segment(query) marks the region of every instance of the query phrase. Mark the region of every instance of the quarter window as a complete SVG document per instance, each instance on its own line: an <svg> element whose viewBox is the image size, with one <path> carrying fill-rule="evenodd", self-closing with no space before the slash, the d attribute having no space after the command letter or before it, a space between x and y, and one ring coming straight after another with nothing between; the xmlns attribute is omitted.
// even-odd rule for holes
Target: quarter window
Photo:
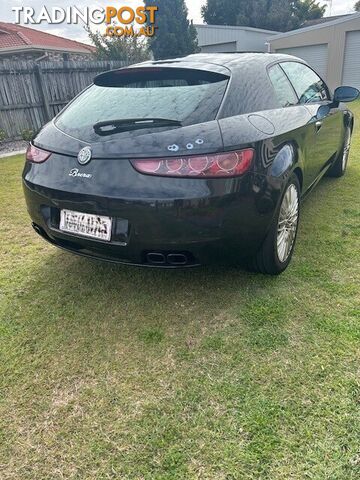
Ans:
<svg viewBox="0 0 360 480"><path fill-rule="evenodd" d="M277 99L281 107L285 107L298 104L298 100L292 87L289 81L281 67L277 64L269 69L269 76L274 88Z"/></svg>
<svg viewBox="0 0 360 480"><path fill-rule="evenodd" d="M293 86L299 98L299 104L315 103L331 99L326 85L316 73L309 67L303 64L295 62L285 62L280 65L285 72Z"/></svg>

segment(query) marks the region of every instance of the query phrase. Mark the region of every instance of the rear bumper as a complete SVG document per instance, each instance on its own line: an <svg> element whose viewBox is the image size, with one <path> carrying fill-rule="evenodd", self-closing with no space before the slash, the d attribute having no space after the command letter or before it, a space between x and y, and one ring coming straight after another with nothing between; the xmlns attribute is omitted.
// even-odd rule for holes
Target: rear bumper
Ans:
<svg viewBox="0 0 360 480"><path fill-rule="evenodd" d="M250 174L231 190L226 182L215 180L217 188L212 188L213 194L195 198L167 199L127 199L89 195L84 193L74 193L46 188L28 181L25 176L23 184L27 207L35 229L42 237L54 245L77 254L113 262L153 267L174 268L189 267L213 263L228 263L235 264L252 255L258 250L265 237L272 220L276 206L278 196L275 191L270 192L266 177ZM108 242L93 240L65 233L59 230L60 209L67 209L89 213L111 216L113 220L112 241Z"/></svg>
<svg viewBox="0 0 360 480"><path fill-rule="evenodd" d="M195 258L191 252L177 249L169 250L154 249L147 251L142 251L142 255L136 254L131 254L128 250L116 251L110 248L110 244L105 246L94 245L90 240L87 245L79 238L74 239L70 238L65 239L58 236L48 235L46 231L33 222L32 225L35 231L45 240L51 244L66 251L82 256L112 263L125 264L142 267L171 269L197 267L201 265L199 258Z"/></svg>

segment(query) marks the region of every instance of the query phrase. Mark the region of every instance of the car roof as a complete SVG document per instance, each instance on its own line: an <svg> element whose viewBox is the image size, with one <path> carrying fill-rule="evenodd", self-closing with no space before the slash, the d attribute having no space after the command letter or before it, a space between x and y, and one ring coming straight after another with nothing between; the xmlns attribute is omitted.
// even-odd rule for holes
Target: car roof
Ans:
<svg viewBox="0 0 360 480"><path fill-rule="evenodd" d="M133 67L170 66L175 67L185 67L202 68L219 71L221 68L233 71L247 64L255 64L265 66L282 61L298 61L302 63L307 63L302 60L293 56L285 54L266 53L248 52L242 53L206 53L194 54L184 57L154 61L149 61L139 64L130 66Z"/></svg>

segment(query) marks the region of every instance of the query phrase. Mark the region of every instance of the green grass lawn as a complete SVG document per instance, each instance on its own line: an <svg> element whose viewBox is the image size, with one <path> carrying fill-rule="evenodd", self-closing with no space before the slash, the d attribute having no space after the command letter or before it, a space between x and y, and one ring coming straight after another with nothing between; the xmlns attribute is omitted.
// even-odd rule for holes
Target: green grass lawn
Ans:
<svg viewBox="0 0 360 480"><path fill-rule="evenodd" d="M32 231L23 198L20 177L24 158L16 157L0 160L0 478L21 480L66 479L152 479L281 480L288 479L347 480L360 478L359 366L360 352L360 244L360 128L356 128L348 174L341 180L325 178L303 206L300 231L294 259L288 271L278 278L252 274L233 268L206 268L182 271L147 270L101 263L67 254L45 243ZM354 106L360 120L360 102Z"/></svg>

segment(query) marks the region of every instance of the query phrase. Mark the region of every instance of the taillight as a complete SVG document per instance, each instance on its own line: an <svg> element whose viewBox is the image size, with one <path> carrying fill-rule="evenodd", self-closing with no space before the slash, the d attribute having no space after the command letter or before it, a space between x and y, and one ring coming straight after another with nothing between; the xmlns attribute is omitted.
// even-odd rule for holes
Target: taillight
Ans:
<svg viewBox="0 0 360 480"><path fill-rule="evenodd" d="M47 151L42 150L30 144L27 149L26 154L26 160L30 162L36 163L40 163L44 162L50 157L51 153Z"/></svg>
<svg viewBox="0 0 360 480"><path fill-rule="evenodd" d="M192 177L208 178L215 177L219 178L240 176L247 172L251 166L255 153L253 149L243 149L245 150L234 151L216 154L197 156L177 157L173 157L158 159L148 159L132 160L131 162L135 169L141 173L160 176L183 177Z"/></svg>

